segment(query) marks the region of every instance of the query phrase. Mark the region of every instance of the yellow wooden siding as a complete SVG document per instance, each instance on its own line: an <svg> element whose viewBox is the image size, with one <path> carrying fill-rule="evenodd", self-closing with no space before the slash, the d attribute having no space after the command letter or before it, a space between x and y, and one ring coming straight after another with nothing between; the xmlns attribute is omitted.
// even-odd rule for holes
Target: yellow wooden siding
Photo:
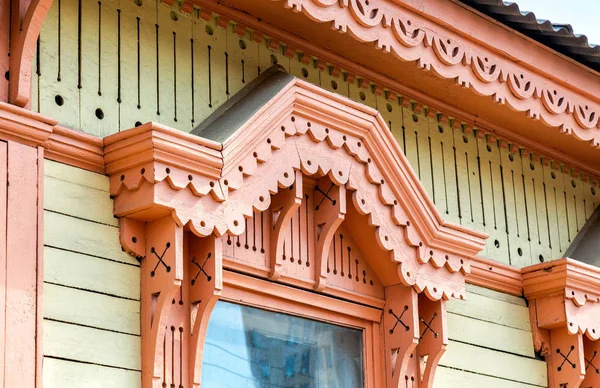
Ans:
<svg viewBox="0 0 600 388"><path fill-rule="evenodd" d="M523 299L506 295L478 287L467 286L468 296L466 301L452 300L447 303L448 317L449 345L446 352L442 358L435 377L434 387L445 388L497 387L504 388L547 387L546 363L535 358L528 310Z"/></svg>
<svg viewBox="0 0 600 388"><path fill-rule="evenodd" d="M44 194L44 342L44 367L43 371L44 387L77 387L96 388L139 387L141 382L140 300L139 263L122 251L119 241L117 223L112 214L112 202L108 193L108 178L104 176L54 162L45 161Z"/></svg>
<svg viewBox="0 0 600 388"><path fill-rule="evenodd" d="M149 121L157 121L188 132L266 68L276 62L295 76L379 110L444 219L487 232L491 235L482 256L519 266L560 258L598 203L596 188L589 183L532 160L520 151L513 153L475 132L468 134L408 109L375 93L371 86L362 88L362 80L345 81L345 75L333 76L328 66L321 72L312 60L308 65L301 62L302 54L284 56L285 47L276 44L272 50L268 37L258 44L247 30L243 36L235 35L235 25L227 23L227 29L218 26L218 18L213 15L208 22L198 18L198 9L188 15L150 1L143 2L107 0L82 4L80 44L78 38L78 0L60 0L53 3L40 35L39 56L34 63L33 108L57 118L64 124L101 137ZM101 214L104 219L96 221L112 225L109 214ZM81 208L98 205L91 197Z"/></svg>

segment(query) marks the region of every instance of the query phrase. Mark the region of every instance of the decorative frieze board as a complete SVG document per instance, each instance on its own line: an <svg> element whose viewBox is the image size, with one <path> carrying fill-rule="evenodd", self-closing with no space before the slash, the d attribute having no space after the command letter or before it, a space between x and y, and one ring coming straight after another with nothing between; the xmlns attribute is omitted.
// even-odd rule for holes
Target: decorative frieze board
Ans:
<svg viewBox="0 0 600 388"><path fill-rule="evenodd" d="M431 117L437 116L440 123L450 122L456 130L464 129L467 134L475 128L482 137L489 137L504 147L508 147L515 152L519 150L525 153L535 150L536 157L542 158L545 163L552 163L552 167L557 170L572 172L573 176L586 179L586 172L598 175L587 166L570 157L558 155L553 149L543 146L512 131L494 124L481 117L467 114L424 93L406 87L392 79L348 60L288 33L232 8L216 3L211 0L194 0L193 3L199 6L198 17L208 21L213 11L219 19L219 24L226 28L232 28L242 37L247 31L251 32L254 40L260 42L268 38L271 50L284 51L286 55L299 56L304 64L313 64L321 71L325 71L336 77L352 80L360 79L362 88L371 88L379 94L384 95L390 101L411 109L416 113L424 112ZM193 7L182 6L181 11L196 15ZM193 4L186 1L182 4ZM595 183L598 178L592 177Z"/></svg>
<svg viewBox="0 0 600 388"><path fill-rule="evenodd" d="M600 350L600 287L600 272L598 268L567 258L522 269L523 277L524 295L529 300L535 347L545 356L548 363L549 380L551 388L572 387L594 387L600 384L596 356Z"/></svg>
<svg viewBox="0 0 600 388"><path fill-rule="evenodd" d="M433 71L442 78L451 79L460 86L473 89L478 94L492 97L496 102L509 105L513 109L526 113L529 117L543 121L546 125L560 128L564 133L576 135L581 140L590 141L595 148L600 146L597 129L600 116L600 103L531 70L509 58L501 56L472 40L458 34L404 7L397 2L387 1L370 2L366 0L284 0L285 6L295 12L302 12L313 20L332 23L332 29L352 35L357 41L374 43L374 48L390 53L405 61L416 61L420 68Z"/></svg>

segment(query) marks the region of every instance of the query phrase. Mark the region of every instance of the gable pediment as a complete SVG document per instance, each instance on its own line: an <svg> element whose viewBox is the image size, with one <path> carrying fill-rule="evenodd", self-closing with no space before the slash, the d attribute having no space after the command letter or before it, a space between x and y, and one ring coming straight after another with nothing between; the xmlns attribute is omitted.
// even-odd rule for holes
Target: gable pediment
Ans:
<svg viewBox="0 0 600 388"><path fill-rule="evenodd" d="M328 178L332 184L346 190L359 220L367 223L379 248L389 253L388 260L398 266L398 280L435 299L464 296L464 275L470 271L470 261L484 246L485 234L445 222L438 213L381 117L375 110L335 95L292 77L276 74L279 90L250 111L242 122L225 117L216 119L237 127L228 134L223 143L178 132L150 123L138 128L108 137L105 141L106 149L107 171L111 176L111 193L115 198L115 214L144 221L156 214L172 214L179 224L187 227L199 236L239 236L245 233L248 219L271 208L273 200L304 177L312 179ZM252 90L222 112L222 116L236 115L255 98ZM217 139L223 139L222 133L217 133ZM270 270L277 276L277 267Z"/></svg>

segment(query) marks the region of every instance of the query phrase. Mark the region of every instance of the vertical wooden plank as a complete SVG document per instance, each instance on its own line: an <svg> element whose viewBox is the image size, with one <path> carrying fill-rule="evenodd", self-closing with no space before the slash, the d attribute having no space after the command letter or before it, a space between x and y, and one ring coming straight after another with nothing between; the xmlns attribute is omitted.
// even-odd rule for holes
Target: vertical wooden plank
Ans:
<svg viewBox="0 0 600 388"><path fill-rule="evenodd" d="M6 214L7 210L6 206L7 200L7 142L0 142L0 349L2 350L0 353L0 381L4 382L5 378L6 338L6 297L7 275L6 271L7 253L6 237L7 221Z"/></svg>
<svg viewBox="0 0 600 388"><path fill-rule="evenodd" d="M437 118L428 118L429 137L428 142L431 170L432 188L433 186L432 198L439 212L446 220L446 215L445 214L447 210L446 205L447 204L446 195L444 169L444 163L442 151L443 132L444 130L438 123Z"/></svg>
<svg viewBox="0 0 600 388"><path fill-rule="evenodd" d="M449 221L460 223L459 212L459 190L457 184L456 166L454 160L454 130L446 123L438 122L438 131L440 134L440 147L443 163L442 173L444 176L444 192L446 200L445 207L446 210L444 218Z"/></svg>
<svg viewBox="0 0 600 388"><path fill-rule="evenodd" d="M521 232L519 228L519 223L517 217L519 210L516 196L515 179L520 178L519 174L515 174L514 167L519 164L516 160L519 154L511 152L508 148L500 148L500 173L501 193L504 203L504 212L503 216L505 220L505 231L508 240L509 260L509 264L516 265L524 260L515 257L522 257L523 251L521 247L521 255L516 254L520 244L519 240Z"/></svg>
<svg viewBox="0 0 600 388"><path fill-rule="evenodd" d="M568 230L568 244L570 245L577 234L579 230L578 223L579 214L578 214L576 206L577 184L577 180L572 177L570 173L562 174L564 182L563 200L565 204L566 214L566 222L565 226Z"/></svg>
<svg viewBox="0 0 600 388"><path fill-rule="evenodd" d="M177 15L175 8L168 7L165 3L159 2L157 14L158 21L155 27L158 38L156 45L158 66L158 72L157 93L156 97L158 121L170 127L176 127L177 123L175 120L175 83L174 76L175 62L174 53L176 42L173 34L176 21L172 19L171 15Z"/></svg>
<svg viewBox="0 0 600 388"><path fill-rule="evenodd" d="M335 76L331 74L331 70L327 66L324 70L315 69L319 74L319 83L320 87L334 93L340 94L344 96L348 97L349 93L349 88L352 83L345 82L342 75ZM358 82L355 79L354 82Z"/></svg>
<svg viewBox="0 0 600 388"><path fill-rule="evenodd" d="M351 83L347 83L348 97L353 100L373 108L377 108L377 104L376 95L374 94L372 86L367 83L365 86L366 80L362 79ZM339 84L346 84L346 82L342 82L343 80L343 75L340 75L339 80Z"/></svg>
<svg viewBox="0 0 600 388"><path fill-rule="evenodd" d="M417 141L418 133L415 128L416 128L415 124L420 118L410 110L404 107L402 108L403 118L403 123L402 127L403 131L402 136L402 140L404 147L405 154L411 166L419 178L420 180L420 173L418 161L417 146Z"/></svg>
<svg viewBox="0 0 600 388"><path fill-rule="evenodd" d="M549 233L550 237L549 242L549 246L551 253L550 260L560 258L562 255L561 245L560 230L563 229L559 223L558 200L555 183L556 183L556 173L549 164L543 166L543 184L545 199L547 209L546 220L549 226Z"/></svg>
<svg viewBox="0 0 600 388"><path fill-rule="evenodd" d="M225 92L225 47L226 43L225 32L223 28L217 26L215 17L210 16L208 21L201 19L194 19L193 32L193 37L194 41L193 48L194 52L193 57L194 79L194 127L199 124L206 118L228 98Z"/></svg>
<svg viewBox="0 0 600 388"><path fill-rule="evenodd" d="M261 73L266 70L273 65L276 64L282 66L288 73L290 69L290 58L286 57L283 53L283 48L278 41L270 39L264 39L259 46L259 65Z"/></svg>
<svg viewBox="0 0 600 388"><path fill-rule="evenodd" d="M235 26L229 25L227 29L226 39L227 41L226 51L227 55L227 67L229 80L228 85L228 97L232 97L246 85L258 76L258 44L252 41L249 31L244 30L244 36L239 36L234 32Z"/></svg>
<svg viewBox="0 0 600 388"><path fill-rule="evenodd" d="M192 16L173 9L171 11L172 45L173 77L173 114L174 128L189 132L193 129L191 105L192 93L190 43L192 36ZM174 21L173 17L177 18Z"/></svg>
<svg viewBox="0 0 600 388"><path fill-rule="evenodd" d="M38 217L37 204L38 191L37 186L38 173L37 166L37 149L13 142L8 142L8 176L10 180L7 196L7 231L6 294L6 339L5 370L10 372L5 375L5 387L35 388L35 380L36 354L37 288L37 221Z"/></svg>
<svg viewBox="0 0 600 388"><path fill-rule="evenodd" d="M532 160L528 157L522 159L523 182L525 186L526 212L528 216L528 222L530 245L531 265L549 258L550 254L548 234L548 229L546 217L544 192L543 187L543 173L541 164Z"/></svg>
<svg viewBox="0 0 600 388"><path fill-rule="evenodd" d="M587 220L585 209L585 205L584 200L585 196L584 191L584 184L583 180L578 177L574 177L573 179L576 183L576 187L574 189L574 202L576 210L577 234L581 230Z"/></svg>
<svg viewBox="0 0 600 388"><path fill-rule="evenodd" d="M557 225L559 237L558 243L560 255L561 257L570 245L570 233L568 225L568 216L566 205L566 199L564 185L565 183L564 174L554 167L550 173L552 181L551 189L555 200L554 205L556 214L555 221Z"/></svg>
<svg viewBox="0 0 600 388"><path fill-rule="evenodd" d="M37 223L36 234L37 243L36 272L37 277L36 282L36 364L35 372L36 378L36 388L42 388L43 384L43 360L44 356L43 349L43 333L44 299L43 295L44 273L44 231L43 227L44 215L44 208L43 204L44 192L44 148L38 145L37 152L37 211L36 218Z"/></svg>
<svg viewBox="0 0 600 388"><path fill-rule="evenodd" d="M156 105L157 87L157 70L155 25L157 21L157 6L155 0L144 0L137 5L133 0L122 0L121 5L121 34L122 38L121 55L121 69L122 73L121 82L121 97L119 126L121 130L130 128L148 121L158 121Z"/></svg>
<svg viewBox="0 0 600 388"><path fill-rule="evenodd" d="M302 63L300 54L297 54L294 58L290 60L290 73L298 78L316 85L320 85L319 70L315 68L314 61L310 57L307 63ZM302 55L307 55L306 53Z"/></svg>
<svg viewBox="0 0 600 388"><path fill-rule="evenodd" d="M467 134L463 132L463 142L465 145L466 159L469 186L470 212L472 227L478 230L485 230L483 223L483 211L482 196L480 184L480 162L478 158L478 140L476 137L474 132ZM465 137L469 141L465 143L464 142Z"/></svg>
<svg viewBox="0 0 600 388"><path fill-rule="evenodd" d="M475 227L474 218L472 212L473 209L470 186L471 176L470 167L468 161L469 142L475 140L463 134L460 130L453 130L454 143L453 156L456 169L459 206L459 218L461 224L470 227Z"/></svg>
<svg viewBox="0 0 600 388"><path fill-rule="evenodd" d="M79 111L79 92L77 86L77 62L71 59L77 57L77 23L71 22L78 20L77 9L78 0L56 0L52 4L47 14L40 36L40 111L47 114L51 112L53 118L59 120L60 124L72 128L80 128Z"/></svg>
<svg viewBox="0 0 600 388"><path fill-rule="evenodd" d="M118 7L117 0L103 0L98 2L82 4L81 9L81 66L78 75L78 87L80 91L80 117L81 127L87 132L97 136L103 137L118 131L119 127L119 114L118 93L119 88L118 59L119 50L118 49L119 21L121 17ZM71 19L68 24L76 24L78 19Z"/></svg>
<svg viewBox="0 0 600 388"><path fill-rule="evenodd" d="M31 110L35 112L40 112L39 107L39 61L38 50L36 49L32 62L33 66L32 73L31 72L32 79L31 83L32 87L31 96ZM37 47L39 50L39 37L38 39L38 43ZM0 101L2 101L1 97Z"/></svg>
<svg viewBox="0 0 600 388"><path fill-rule="evenodd" d="M431 145L431 140L429 130L429 120L424 114L418 114L418 121L414 124L417 150L418 165L418 169L421 182L429 195L435 203L435 199L434 185L432 173L430 145Z"/></svg>
<svg viewBox="0 0 600 388"><path fill-rule="evenodd" d="M505 204L502 189L502 182L500 172L500 148L497 142L488 142L486 138L478 138L477 142L478 146L478 155L479 163L478 168L480 176L480 192L483 199L483 217L484 229L490 236L487 241L485 252L486 256L495 260L505 263L509 262L508 238L506 230L506 223L504 211Z"/></svg>
<svg viewBox="0 0 600 388"><path fill-rule="evenodd" d="M403 140L404 136L403 121L404 120L403 113L403 108L399 105L397 101L390 102L386 103L382 114L390 130L396 141L399 145L403 153L405 153L405 145ZM382 103L377 105L381 107Z"/></svg>
<svg viewBox="0 0 600 388"><path fill-rule="evenodd" d="M4 76L9 70L10 60L9 56L10 28L9 30L10 22L10 1L3 1L0 5L0 101L4 102L8 102L8 79Z"/></svg>

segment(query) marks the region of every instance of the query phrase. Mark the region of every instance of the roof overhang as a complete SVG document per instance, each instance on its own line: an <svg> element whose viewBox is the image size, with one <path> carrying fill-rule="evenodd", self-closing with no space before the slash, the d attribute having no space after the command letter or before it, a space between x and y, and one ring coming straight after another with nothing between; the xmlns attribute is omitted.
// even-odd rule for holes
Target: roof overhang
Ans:
<svg viewBox="0 0 600 388"><path fill-rule="evenodd" d="M600 165L598 159L600 104L600 78L598 74L530 39L486 18L464 5L447 1L387 0L369 3L362 0L228 0L217 3L209 0L195 0L194 4L255 28L261 28L276 36L276 30L281 32L277 38L309 55L315 55L334 66L361 76L367 80L388 80L383 86L440 111L448 111L459 120L471 121L476 125L494 130L498 127L507 128L519 137L533 140L541 145L570 155L596 168Z"/></svg>

